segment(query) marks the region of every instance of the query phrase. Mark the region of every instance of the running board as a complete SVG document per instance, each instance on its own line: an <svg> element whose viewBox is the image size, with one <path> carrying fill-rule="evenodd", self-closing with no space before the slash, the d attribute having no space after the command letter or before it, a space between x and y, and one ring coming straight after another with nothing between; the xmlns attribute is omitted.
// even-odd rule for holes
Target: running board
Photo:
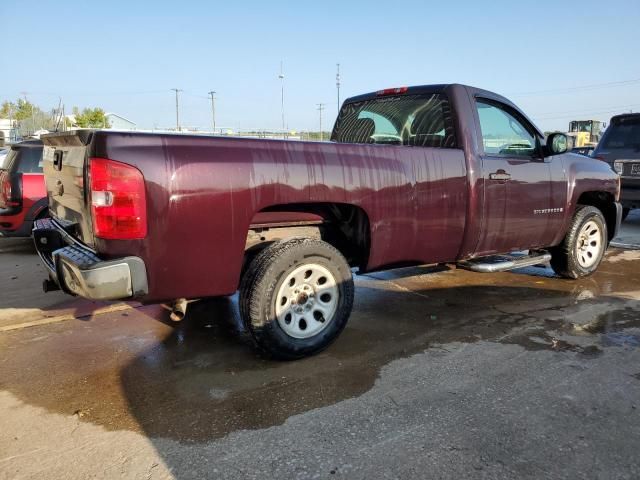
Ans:
<svg viewBox="0 0 640 480"><path fill-rule="evenodd" d="M544 251L537 251L526 255L511 254L509 255L499 255L477 258L457 263L457 267L463 269L481 273L490 273L506 271L545 263L551 261L551 254Z"/></svg>

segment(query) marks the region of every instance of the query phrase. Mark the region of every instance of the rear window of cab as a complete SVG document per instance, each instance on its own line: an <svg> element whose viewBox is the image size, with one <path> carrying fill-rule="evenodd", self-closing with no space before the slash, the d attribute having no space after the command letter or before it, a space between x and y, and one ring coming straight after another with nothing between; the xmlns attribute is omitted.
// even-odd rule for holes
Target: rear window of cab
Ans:
<svg viewBox="0 0 640 480"><path fill-rule="evenodd" d="M341 143L380 144L443 148L456 148L456 142L451 110L448 100L445 95L437 93L380 97L346 104L340 111L332 136L332 140Z"/></svg>

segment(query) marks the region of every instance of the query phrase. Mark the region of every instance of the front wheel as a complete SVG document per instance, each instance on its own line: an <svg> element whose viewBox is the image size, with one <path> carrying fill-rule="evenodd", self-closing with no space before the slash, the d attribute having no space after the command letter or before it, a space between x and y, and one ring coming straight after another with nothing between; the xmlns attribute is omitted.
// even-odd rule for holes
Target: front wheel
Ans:
<svg viewBox="0 0 640 480"><path fill-rule="evenodd" d="M245 325L260 348L272 357L288 360L297 359L317 353L334 341L346 325L353 306L354 285L349 265L339 251L324 241L300 238L275 243L264 250L253 259L245 274L240 287L240 311Z"/></svg>
<svg viewBox="0 0 640 480"><path fill-rule="evenodd" d="M566 236L560 245L551 249L552 258L551 265L556 274L566 278L575 279L591 275L596 271L603 258L608 242L608 236L606 222L600 210L591 206L578 206L575 213Z"/></svg>

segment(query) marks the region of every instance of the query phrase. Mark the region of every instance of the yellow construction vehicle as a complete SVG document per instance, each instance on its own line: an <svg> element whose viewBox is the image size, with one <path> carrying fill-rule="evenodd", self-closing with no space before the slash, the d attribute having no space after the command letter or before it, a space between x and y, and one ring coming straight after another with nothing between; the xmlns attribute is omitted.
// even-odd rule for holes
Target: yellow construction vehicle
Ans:
<svg viewBox="0 0 640 480"><path fill-rule="evenodd" d="M573 138L574 147L595 147L599 141L606 124L603 122L595 120L578 120L570 122L568 136Z"/></svg>

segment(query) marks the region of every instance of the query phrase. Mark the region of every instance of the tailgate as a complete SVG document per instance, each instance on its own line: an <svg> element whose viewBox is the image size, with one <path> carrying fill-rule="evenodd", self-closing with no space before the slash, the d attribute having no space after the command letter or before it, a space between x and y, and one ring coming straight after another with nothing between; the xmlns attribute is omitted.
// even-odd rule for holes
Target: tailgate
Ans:
<svg viewBox="0 0 640 480"><path fill-rule="evenodd" d="M46 135L42 139L44 144L43 157L43 165L47 194L51 216L71 235L88 245L94 244L91 222L91 214L88 202L88 193L85 189L87 153L93 131L78 131L77 132Z"/></svg>

